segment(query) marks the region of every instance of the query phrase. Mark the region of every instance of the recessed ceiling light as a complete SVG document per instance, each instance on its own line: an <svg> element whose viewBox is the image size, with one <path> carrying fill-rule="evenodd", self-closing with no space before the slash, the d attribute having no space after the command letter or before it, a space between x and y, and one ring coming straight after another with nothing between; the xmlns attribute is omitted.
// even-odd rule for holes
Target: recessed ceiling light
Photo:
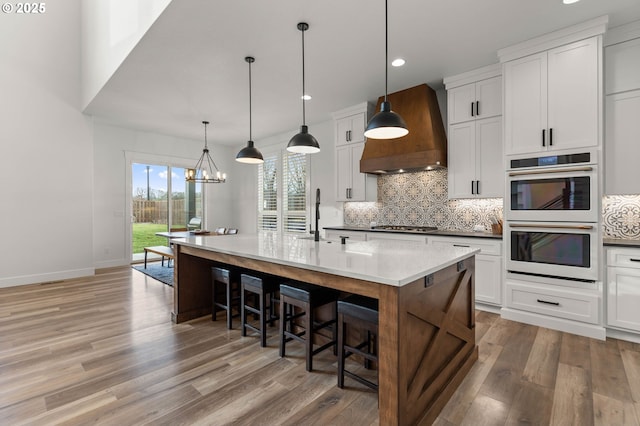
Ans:
<svg viewBox="0 0 640 426"><path fill-rule="evenodd" d="M393 65L391 66L398 67L402 66L405 64L405 60L401 58L396 58L398 59L394 59L391 64Z"/></svg>
<svg viewBox="0 0 640 426"><path fill-rule="evenodd" d="M566 4L572 4L577 2L581 0L563 0L563 3Z"/></svg>
<svg viewBox="0 0 640 426"><path fill-rule="evenodd" d="M301 99L306 100L310 100L312 99L311 95L306 94L302 96L301 95Z"/></svg>

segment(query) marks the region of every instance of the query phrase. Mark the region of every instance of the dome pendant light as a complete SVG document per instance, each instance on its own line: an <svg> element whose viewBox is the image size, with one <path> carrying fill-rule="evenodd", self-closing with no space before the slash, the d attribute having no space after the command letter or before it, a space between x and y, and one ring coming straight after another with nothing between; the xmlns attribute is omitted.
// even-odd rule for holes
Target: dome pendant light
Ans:
<svg viewBox="0 0 640 426"><path fill-rule="evenodd" d="M369 122L364 133L365 137L373 139L392 139L401 137L407 135L409 132L405 123L401 116L391 110L391 104L387 101L388 89L388 11L387 0L385 0L385 95L384 100L381 104L380 112L374 115Z"/></svg>
<svg viewBox="0 0 640 426"><path fill-rule="evenodd" d="M246 147L239 152L236 157L236 161L248 164L256 164L265 163L262 155L258 149L254 147L254 143L252 139L252 107L251 74L251 64L255 62L255 58L249 56L244 59L249 65L249 134L249 140Z"/></svg>
<svg viewBox="0 0 640 426"><path fill-rule="evenodd" d="M309 154L316 153L320 151L319 143L312 135L308 133L308 127L306 126L305 107L305 101L304 97L305 93L305 78L304 55L304 33L310 26L306 23L298 23L297 27L302 33L302 82L303 96L302 100L303 110L303 124L301 125L300 132L292 137L287 146L287 151L297 153Z"/></svg>
<svg viewBox="0 0 640 426"><path fill-rule="evenodd" d="M226 173L221 173L210 155L207 142L207 129L208 121L201 121L204 125L205 145L202 154L194 168L185 170L185 177L187 182L206 183L222 183L226 182Z"/></svg>

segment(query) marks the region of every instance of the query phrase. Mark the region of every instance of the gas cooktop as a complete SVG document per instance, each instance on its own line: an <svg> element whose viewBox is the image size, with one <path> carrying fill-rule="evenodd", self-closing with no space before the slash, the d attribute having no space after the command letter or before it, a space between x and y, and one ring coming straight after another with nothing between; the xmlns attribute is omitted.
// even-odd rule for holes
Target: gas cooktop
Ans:
<svg viewBox="0 0 640 426"><path fill-rule="evenodd" d="M381 225L372 227L372 229L382 230L399 231L409 232L424 233L432 232L437 230L437 227L425 226L411 226L389 225Z"/></svg>

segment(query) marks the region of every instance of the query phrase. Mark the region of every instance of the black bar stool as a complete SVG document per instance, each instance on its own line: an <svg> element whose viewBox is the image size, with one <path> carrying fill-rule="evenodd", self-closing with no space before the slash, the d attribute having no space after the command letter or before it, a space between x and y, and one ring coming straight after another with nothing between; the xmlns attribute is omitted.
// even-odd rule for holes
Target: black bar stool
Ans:
<svg viewBox="0 0 640 426"><path fill-rule="evenodd" d="M365 368L370 369L372 361L377 362L378 358L377 353L378 327L379 314L378 309L378 300L358 295L351 295L346 298L338 301L337 305L338 319L338 387L343 388L345 375L377 391L379 385L367 379L345 369L345 359L352 354L358 354L364 358L364 364ZM364 341L354 346L348 345L346 341L347 331L347 326L352 327L356 327L366 333L366 337Z"/></svg>
<svg viewBox="0 0 640 426"><path fill-rule="evenodd" d="M306 283L291 281L280 285L280 356L285 357L285 346L288 341L295 340L305 343L306 371L312 371L312 356L330 347L334 347L334 355L336 351L336 310L335 305L340 293L334 290ZM315 322L314 309L329 303L334 303L333 314L330 320L320 323ZM323 328L331 328L331 341L313 350L313 337L315 332ZM295 319L303 317L302 327L305 329L298 333L294 332ZM294 307L298 307L301 311L295 314Z"/></svg>
<svg viewBox="0 0 640 426"><path fill-rule="evenodd" d="M240 316L240 273L234 269L219 267L212 267L212 321L216 321L218 312L222 310L226 311L227 328L232 330L232 318ZM234 315L234 308L236 312Z"/></svg>
<svg viewBox="0 0 640 426"><path fill-rule="evenodd" d="M240 293L241 301L241 328L242 336L246 336L247 329L254 331L260 335L261 347L266 347L266 326L274 323L278 318L275 310L276 294L279 289L277 278L269 276L256 276L245 274L241 274L241 289ZM247 311L259 316L259 323L257 327L247 322ZM253 305L248 304L246 292L248 292L255 296Z"/></svg>

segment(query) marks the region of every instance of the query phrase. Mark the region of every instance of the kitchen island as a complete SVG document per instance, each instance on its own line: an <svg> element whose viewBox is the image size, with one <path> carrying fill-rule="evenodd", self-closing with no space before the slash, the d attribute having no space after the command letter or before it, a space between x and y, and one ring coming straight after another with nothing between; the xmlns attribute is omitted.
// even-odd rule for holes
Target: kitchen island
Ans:
<svg viewBox="0 0 640 426"><path fill-rule="evenodd" d="M349 293L365 295L379 300L379 416L381 425L431 424L479 355L475 342L474 291L475 249L456 247L445 248L404 241L375 241L365 242L315 241L273 233L218 237L197 236L174 240L176 255L175 263L173 321L180 322L211 314L211 265L224 264L315 284Z"/></svg>

